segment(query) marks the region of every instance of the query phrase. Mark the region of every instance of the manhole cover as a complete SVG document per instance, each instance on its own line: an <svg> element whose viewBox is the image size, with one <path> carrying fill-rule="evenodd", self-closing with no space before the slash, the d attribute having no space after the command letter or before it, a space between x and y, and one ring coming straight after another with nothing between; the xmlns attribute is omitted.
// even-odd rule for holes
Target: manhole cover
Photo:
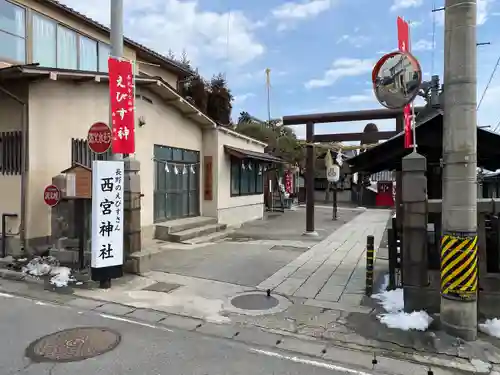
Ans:
<svg viewBox="0 0 500 375"><path fill-rule="evenodd" d="M255 293L257 294L247 294L238 296L232 299L231 303L234 307L245 310L266 310L271 309L279 305L279 301L274 297Z"/></svg>
<svg viewBox="0 0 500 375"><path fill-rule="evenodd" d="M112 350L117 347L120 342L121 338L118 333L106 328L89 327L83 328L76 328L60 331L41 338L30 344L26 350L26 356L36 362L69 362L78 361L98 356Z"/></svg>

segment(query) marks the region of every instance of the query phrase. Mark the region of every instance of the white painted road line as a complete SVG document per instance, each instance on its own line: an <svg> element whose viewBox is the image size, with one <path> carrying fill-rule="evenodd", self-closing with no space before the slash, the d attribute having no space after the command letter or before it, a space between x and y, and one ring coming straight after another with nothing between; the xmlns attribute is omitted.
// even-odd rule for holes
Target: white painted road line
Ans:
<svg viewBox="0 0 500 375"><path fill-rule="evenodd" d="M100 317L113 320L118 321L134 324L150 328L157 329L169 332L173 332L173 330L163 327L152 324L147 323L134 320L122 317L115 316L113 315L103 314L99 314Z"/></svg>
<svg viewBox="0 0 500 375"><path fill-rule="evenodd" d="M338 365L331 364L324 362L293 356L286 355L271 351L264 350L255 348L249 348L249 351L259 354L265 355L271 357L278 358L291 361L295 363L299 363L327 369L329 370L341 372L348 374L357 375L373 375L375 374L362 371L352 369Z"/></svg>

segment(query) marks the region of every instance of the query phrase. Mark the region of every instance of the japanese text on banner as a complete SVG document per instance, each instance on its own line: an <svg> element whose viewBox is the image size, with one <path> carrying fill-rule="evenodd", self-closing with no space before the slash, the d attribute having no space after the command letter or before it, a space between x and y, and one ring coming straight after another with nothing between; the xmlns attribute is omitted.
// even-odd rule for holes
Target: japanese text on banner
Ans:
<svg viewBox="0 0 500 375"><path fill-rule="evenodd" d="M121 153L130 154L135 152L135 131L134 127L135 119L135 108L133 65L129 60L122 60L111 57L108 60L109 78L110 106L113 138L112 143L112 153Z"/></svg>
<svg viewBox="0 0 500 375"><path fill-rule="evenodd" d="M92 169L93 173L92 204L92 268L98 268L123 265L123 211L124 163L121 161L93 161Z"/></svg>

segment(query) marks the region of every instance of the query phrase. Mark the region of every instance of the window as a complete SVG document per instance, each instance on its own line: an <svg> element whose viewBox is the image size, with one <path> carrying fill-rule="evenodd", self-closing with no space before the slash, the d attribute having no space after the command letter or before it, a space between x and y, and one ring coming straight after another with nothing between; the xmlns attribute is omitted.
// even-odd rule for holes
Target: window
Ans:
<svg viewBox="0 0 500 375"><path fill-rule="evenodd" d="M34 13L33 18L33 63L39 63L42 67L56 67L57 61L56 50L57 52L56 33L57 27L56 23L49 19Z"/></svg>
<svg viewBox="0 0 500 375"><path fill-rule="evenodd" d="M84 36L80 36L79 41L79 69L87 71L98 71L98 57L97 42Z"/></svg>
<svg viewBox="0 0 500 375"><path fill-rule="evenodd" d="M24 63L26 59L25 48L25 37L26 33L25 22L25 10L22 8L4 0L0 0L0 59L5 58L14 62Z"/></svg>
<svg viewBox="0 0 500 375"><path fill-rule="evenodd" d="M39 64L44 67L51 67L76 70L108 72L108 57L110 54L110 46L93 40L57 23L56 21L39 14L33 14L32 29L33 27L33 62ZM3 45L2 40L0 34L0 45Z"/></svg>
<svg viewBox="0 0 500 375"><path fill-rule="evenodd" d="M62 26L58 25L57 28L57 68L67 69L71 69L75 70L78 69L77 34L73 31L66 28Z"/></svg>
<svg viewBox="0 0 500 375"><path fill-rule="evenodd" d="M101 72L108 72L108 59L111 52L110 46L103 43L99 43L98 46L98 71Z"/></svg>
<svg viewBox="0 0 500 375"><path fill-rule="evenodd" d="M231 196L257 195L263 193L263 181L264 165L258 162L251 160L244 160L233 158L231 158Z"/></svg>

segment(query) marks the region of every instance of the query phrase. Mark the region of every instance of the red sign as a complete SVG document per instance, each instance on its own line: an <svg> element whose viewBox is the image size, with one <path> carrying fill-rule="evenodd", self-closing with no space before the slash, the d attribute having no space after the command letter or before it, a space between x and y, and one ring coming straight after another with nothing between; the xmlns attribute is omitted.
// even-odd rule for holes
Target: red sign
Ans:
<svg viewBox="0 0 500 375"><path fill-rule="evenodd" d="M112 122L112 153L119 153L130 154L135 152L135 132L134 125L135 119L134 104L135 100L134 95L134 80L132 63L127 60L122 60L111 57L108 60L110 103L110 107Z"/></svg>
<svg viewBox="0 0 500 375"><path fill-rule="evenodd" d="M398 44L398 47L401 52L410 52L409 24L400 17L398 17L397 20ZM404 107L404 128L405 132L404 143L405 148L411 148L413 143L412 136L412 113L410 103Z"/></svg>
<svg viewBox="0 0 500 375"><path fill-rule="evenodd" d="M111 130L106 124L101 122L97 122L92 125L89 130L87 138L88 143L88 147L95 153L100 154L107 152L111 145L112 135Z"/></svg>
<svg viewBox="0 0 500 375"><path fill-rule="evenodd" d="M290 171L287 171L285 174L285 191L290 194L292 193L292 175Z"/></svg>
<svg viewBox="0 0 500 375"><path fill-rule="evenodd" d="M51 207L55 207L60 201L61 197L61 193L59 188L57 186L53 185L49 185L45 188L44 193L44 201L47 205Z"/></svg>

